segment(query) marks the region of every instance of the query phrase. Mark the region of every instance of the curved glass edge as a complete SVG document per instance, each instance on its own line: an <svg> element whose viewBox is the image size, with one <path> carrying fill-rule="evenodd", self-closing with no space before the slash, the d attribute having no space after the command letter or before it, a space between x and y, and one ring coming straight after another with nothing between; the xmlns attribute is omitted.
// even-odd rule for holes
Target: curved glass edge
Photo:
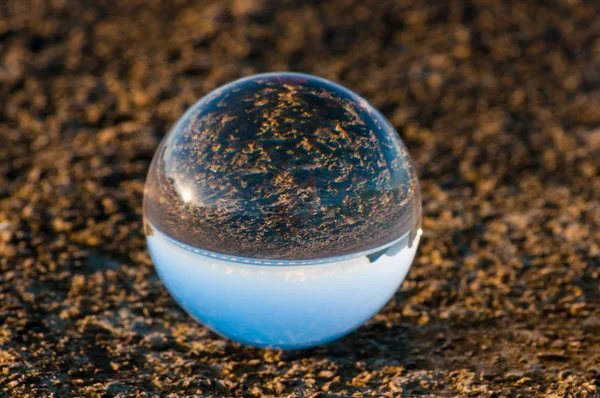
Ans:
<svg viewBox="0 0 600 398"><path fill-rule="evenodd" d="M412 247L413 243L419 239L422 233L420 228L415 235L412 231L409 231L399 238L379 247L364 251L342 256L328 257L320 259L278 260L243 257L223 254L197 248L174 239L166 235L157 228L146 218L144 220L144 232L146 236L152 236L157 234L163 239L183 249L202 256L243 264L263 266L300 266L340 262L355 258L366 256L370 262L374 262L380 257L385 254L393 255L406 247Z"/></svg>

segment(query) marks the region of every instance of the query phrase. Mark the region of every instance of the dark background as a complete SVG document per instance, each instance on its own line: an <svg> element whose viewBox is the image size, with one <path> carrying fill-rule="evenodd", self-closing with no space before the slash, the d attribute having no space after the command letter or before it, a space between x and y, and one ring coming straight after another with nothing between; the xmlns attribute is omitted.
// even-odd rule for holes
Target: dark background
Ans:
<svg viewBox="0 0 600 398"><path fill-rule="evenodd" d="M186 1L35 1L5 0L0 3L0 396L149 396L161 394L330 396L467 395L600 395L600 6L597 1L394 1L220 1L197 3ZM423 238L413 269L393 300L364 327L335 343L305 351L279 352L246 348L215 336L186 315L170 297L151 266L141 227L141 203L146 170L160 138L189 105L217 86L244 75L280 69L311 73L342 83L367 98L387 116L400 133L416 163L423 193Z"/></svg>

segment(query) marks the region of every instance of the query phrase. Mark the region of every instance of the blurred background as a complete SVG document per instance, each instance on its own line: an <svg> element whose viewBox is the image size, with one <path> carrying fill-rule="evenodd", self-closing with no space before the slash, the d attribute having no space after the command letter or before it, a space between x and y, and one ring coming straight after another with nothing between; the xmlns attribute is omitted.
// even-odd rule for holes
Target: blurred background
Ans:
<svg viewBox="0 0 600 398"><path fill-rule="evenodd" d="M0 3L0 391L8 396L150 396L156 394L223 396L388 396L429 394L433 396L525 394L595 396L600 395L600 2L590 1L270 1L130 1L5 0ZM238 77L266 71L294 71L314 74L341 83L368 99L388 117L408 147L419 171L424 210L422 243L410 273L394 299L367 325L340 341L308 351L282 352L245 348L217 337L190 319L170 297L151 267L142 232L142 194L147 168L161 138L189 105L211 90Z"/></svg>

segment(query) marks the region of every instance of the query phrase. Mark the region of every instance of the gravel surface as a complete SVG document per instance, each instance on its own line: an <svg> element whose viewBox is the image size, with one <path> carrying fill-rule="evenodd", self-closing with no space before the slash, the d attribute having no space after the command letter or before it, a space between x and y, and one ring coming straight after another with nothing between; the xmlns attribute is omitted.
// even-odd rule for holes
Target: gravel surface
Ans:
<svg viewBox="0 0 600 398"><path fill-rule="evenodd" d="M421 1L416 4L405 1L215 1L211 3L106 0L91 2L3 0L0 4L0 395L12 397L131 396L413 396L600 396L600 4L596 1ZM281 352L246 348L218 337L193 321L171 299L151 266L142 231L142 195L146 170L162 136L187 107L215 87L244 75L275 70L291 70L319 75L349 87L376 105L399 131L416 164L422 190L424 234L414 266L393 300L365 326L339 341L312 350Z"/></svg>

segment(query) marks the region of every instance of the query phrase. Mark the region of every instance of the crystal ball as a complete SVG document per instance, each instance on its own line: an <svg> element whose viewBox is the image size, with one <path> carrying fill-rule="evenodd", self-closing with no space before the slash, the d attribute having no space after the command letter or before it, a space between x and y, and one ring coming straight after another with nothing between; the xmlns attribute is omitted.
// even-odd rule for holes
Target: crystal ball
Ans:
<svg viewBox="0 0 600 398"><path fill-rule="evenodd" d="M356 329L386 305L404 279L413 260L421 232L421 198L414 165L400 137L384 116L359 95L331 81L299 73L269 73L243 78L216 89L191 106L164 137L152 160L144 191L144 227L151 259L166 288L187 313L220 335L251 346L287 349L305 348L331 341Z"/></svg>

